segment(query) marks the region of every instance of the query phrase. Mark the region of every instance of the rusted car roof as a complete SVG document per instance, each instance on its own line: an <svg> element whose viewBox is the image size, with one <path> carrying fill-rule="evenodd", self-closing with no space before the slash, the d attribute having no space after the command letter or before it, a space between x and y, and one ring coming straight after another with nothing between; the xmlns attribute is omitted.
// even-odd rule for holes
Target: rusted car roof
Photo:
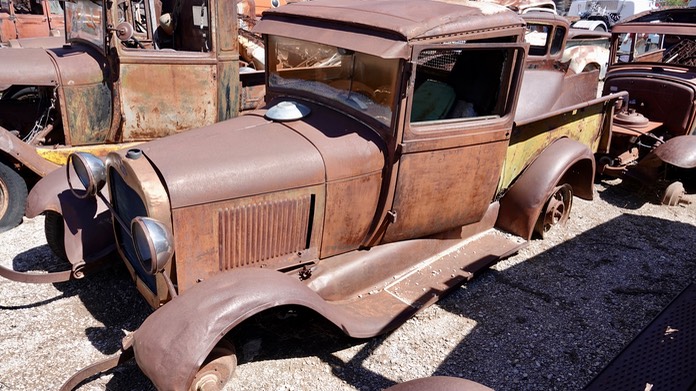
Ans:
<svg viewBox="0 0 696 391"><path fill-rule="evenodd" d="M317 1L295 3L267 11L255 28L255 32L294 37L379 55L386 58L408 58L407 42L415 40L452 34L459 35L466 32L522 26L524 22L520 16L500 5L483 2L455 1L405 0L399 3L400 7L394 7L394 2L382 0L315 0ZM376 30L383 33L376 34ZM341 35L334 32L341 31Z"/></svg>

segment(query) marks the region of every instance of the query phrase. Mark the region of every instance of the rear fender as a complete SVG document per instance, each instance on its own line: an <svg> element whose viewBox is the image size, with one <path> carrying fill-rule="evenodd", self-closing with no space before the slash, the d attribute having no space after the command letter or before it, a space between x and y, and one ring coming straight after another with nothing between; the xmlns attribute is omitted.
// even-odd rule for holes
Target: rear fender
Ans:
<svg viewBox="0 0 696 391"><path fill-rule="evenodd" d="M53 211L62 215L64 222L64 241L66 254L70 263L74 265L89 263L101 259L115 249L115 241L111 221L111 216L107 207L100 198L92 197L81 199L73 195L68 184L65 168L54 171L39 181L30 192L27 199L26 216L32 218L49 211ZM102 193L108 198L108 188L103 188Z"/></svg>
<svg viewBox="0 0 696 391"><path fill-rule="evenodd" d="M593 185L595 168L594 156L588 147L578 142L567 138L562 138L549 145L515 181L500 201L500 212L496 223L497 227L529 240L533 232L536 221L546 201L558 183L567 183L571 185L575 196L590 200L594 197L594 189Z"/></svg>
<svg viewBox="0 0 696 391"><path fill-rule="evenodd" d="M142 371L152 380L157 389L176 390L188 390L197 371L211 350L226 333L246 319L267 309L287 305L300 305L316 311L352 337L369 337L379 334L384 329L366 319L324 300L295 277L267 269L237 269L219 275L195 285L184 294L175 298L149 316L142 325L133 335L133 345L137 362Z"/></svg>

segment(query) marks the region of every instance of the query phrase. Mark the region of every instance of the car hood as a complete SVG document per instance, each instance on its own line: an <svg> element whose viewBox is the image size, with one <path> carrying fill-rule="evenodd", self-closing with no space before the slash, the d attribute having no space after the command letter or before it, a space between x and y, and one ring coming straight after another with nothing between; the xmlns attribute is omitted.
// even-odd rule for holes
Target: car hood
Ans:
<svg viewBox="0 0 696 391"><path fill-rule="evenodd" d="M260 116L249 115L153 141L140 146L144 154L160 174L169 193L172 209L288 189L319 184L325 182L325 170L321 155L309 141L283 124L270 121Z"/></svg>
<svg viewBox="0 0 696 391"><path fill-rule="evenodd" d="M58 84L58 76L56 66L48 52L42 48L4 48L0 50L0 79L0 90L3 90L12 85L52 86Z"/></svg>

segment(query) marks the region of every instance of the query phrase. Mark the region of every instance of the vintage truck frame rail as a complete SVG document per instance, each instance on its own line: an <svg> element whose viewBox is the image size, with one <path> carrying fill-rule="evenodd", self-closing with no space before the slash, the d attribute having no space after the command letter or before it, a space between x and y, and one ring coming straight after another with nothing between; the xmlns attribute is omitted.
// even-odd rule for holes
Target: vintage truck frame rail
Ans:
<svg viewBox="0 0 696 391"><path fill-rule="evenodd" d="M672 205L678 204L685 192L695 192L696 137L692 137L696 131L696 8L674 8L644 13L614 26L612 33L611 62L604 86L604 92L628 91L627 110L617 114L613 127L610 153L601 157L600 169L603 174L632 179L648 186L657 188L663 204Z"/></svg>
<svg viewBox="0 0 696 391"><path fill-rule="evenodd" d="M223 337L240 322L264 310L287 305L307 306L328 319L350 336L368 337L389 331L487 265L522 248L535 231L542 234L569 217L573 196L593 198L594 153L606 149L615 103L622 93L594 99L598 71L570 75L554 63L562 56L567 21L547 22L544 44L534 44L542 58L534 68L527 63L526 23L520 16L498 5L474 2L463 5L429 0L319 0L286 5L266 12L256 27L266 41L266 106L244 116L109 154L105 161L84 152L71 154L67 170L74 200L105 201L113 217L113 230L118 250L144 298L157 310L124 343L124 355L75 374L63 388L71 388L87 375L134 355L139 366L159 389L178 390L222 386L235 367L234 345ZM557 97L533 100L540 83ZM589 91L581 86L593 78ZM100 229L87 223L82 230Z"/></svg>
<svg viewBox="0 0 696 391"><path fill-rule="evenodd" d="M30 48L3 50L0 56L0 92L0 230L6 230L19 223L24 213L27 191L38 179L65 163L68 155L77 150L86 150L99 155L136 143L235 117L242 107L237 36L238 23L235 2L216 0L185 0L174 6L165 1L164 11L151 0L131 0L119 2L104 2L93 0L73 0L65 2L68 45L52 49ZM60 214L61 210L58 204L51 209Z"/></svg>

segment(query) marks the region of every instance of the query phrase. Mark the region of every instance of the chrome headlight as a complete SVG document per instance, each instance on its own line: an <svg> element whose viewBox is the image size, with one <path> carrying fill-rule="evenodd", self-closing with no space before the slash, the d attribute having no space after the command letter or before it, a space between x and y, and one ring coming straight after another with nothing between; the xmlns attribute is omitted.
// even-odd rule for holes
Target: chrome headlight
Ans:
<svg viewBox="0 0 696 391"><path fill-rule="evenodd" d="M83 152L77 152L69 155L66 168L68 183L73 194L79 198L85 198L89 196L94 196L104 187L106 180L106 168L104 162L97 157L91 154ZM83 187L75 187L72 182L71 172L75 173Z"/></svg>
<svg viewBox="0 0 696 391"><path fill-rule="evenodd" d="M172 256L174 247L171 232L164 224L154 219L146 217L135 217L131 223L131 231L133 243L138 259L142 266L145 272L152 274L162 271L170 260Z"/></svg>

